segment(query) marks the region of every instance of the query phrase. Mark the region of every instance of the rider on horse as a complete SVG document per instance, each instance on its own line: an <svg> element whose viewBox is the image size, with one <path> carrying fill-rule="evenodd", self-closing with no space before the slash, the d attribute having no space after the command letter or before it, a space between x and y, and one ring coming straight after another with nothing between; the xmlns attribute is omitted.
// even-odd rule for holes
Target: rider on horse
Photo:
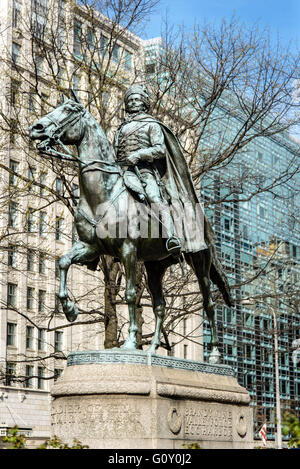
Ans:
<svg viewBox="0 0 300 469"><path fill-rule="evenodd" d="M172 131L161 122L152 117L149 113L150 105L150 98L146 87L141 85L133 85L126 92L124 98L127 115L115 134L114 144L118 163L129 170L125 172L125 184L138 195L141 200L145 199L149 205L158 204L163 215L169 226L166 245L168 251L173 255L178 256L181 251L188 252L198 251L206 247L201 230L203 234L203 223L197 227L197 242L190 243L192 238L188 235L189 247L186 242L187 235L180 238L176 236L175 228L170 211L170 205L180 207L179 213L183 213L184 205L191 201L191 191L195 191L189 171L179 143ZM199 204L195 195L193 200Z"/></svg>

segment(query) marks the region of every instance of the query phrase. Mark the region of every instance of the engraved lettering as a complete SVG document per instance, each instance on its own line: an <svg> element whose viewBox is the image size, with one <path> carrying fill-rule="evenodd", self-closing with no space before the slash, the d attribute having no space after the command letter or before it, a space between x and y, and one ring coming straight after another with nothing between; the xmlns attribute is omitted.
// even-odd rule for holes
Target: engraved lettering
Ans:
<svg viewBox="0 0 300 469"><path fill-rule="evenodd" d="M232 437L232 414L231 410L222 411L212 407L204 409L199 408L199 406L189 406L185 408L184 417L184 435L196 438L210 440L214 439L221 440L230 440Z"/></svg>

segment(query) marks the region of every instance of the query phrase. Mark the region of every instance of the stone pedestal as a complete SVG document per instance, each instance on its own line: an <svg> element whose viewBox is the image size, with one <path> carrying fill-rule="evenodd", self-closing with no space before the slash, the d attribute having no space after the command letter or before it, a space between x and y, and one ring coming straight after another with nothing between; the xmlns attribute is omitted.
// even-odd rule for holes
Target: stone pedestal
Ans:
<svg viewBox="0 0 300 469"><path fill-rule="evenodd" d="M71 353L68 358L68 365L62 376L58 379L51 392L54 399L52 403L52 433L69 443L75 438L92 448L184 449L184 444L198 443L201 448L253 448L253 419L249 393L238 384L231 367L223 365L212 365L192 361L154 355L148 355L143 351L129 352L109 350L111 351L79 352Z"/></svg>

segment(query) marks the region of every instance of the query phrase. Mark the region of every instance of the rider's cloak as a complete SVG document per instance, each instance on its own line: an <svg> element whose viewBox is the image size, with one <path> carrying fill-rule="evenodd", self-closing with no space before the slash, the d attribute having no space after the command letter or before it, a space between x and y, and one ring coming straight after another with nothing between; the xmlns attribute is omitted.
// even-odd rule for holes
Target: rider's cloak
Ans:
<svg viewBox="0 0 300 469"><path fill-rule="evenodd" d="M212 253L212 265L210 273L211 278L225 294L228 298L228 304L232 303L227 279L217 255L215 247L215 238L213 230L210 223L205 215L203 207L196 192L192 177L181 146L177 138L169 127L154 118L148 114L143 114L134 119L139 121L156 122L161 126L165 139L165 143L167 150L166 160L155 160L156 166L160 174L163 185L166 190L172 205L181 207L187 207L187 214L191 214L190 209L192 205L194 220L197 224L198 235L195 237L192 230L192 236L188 236L187 243L186 242L184 252L196 252L203 249L210 248Z"/></svg>

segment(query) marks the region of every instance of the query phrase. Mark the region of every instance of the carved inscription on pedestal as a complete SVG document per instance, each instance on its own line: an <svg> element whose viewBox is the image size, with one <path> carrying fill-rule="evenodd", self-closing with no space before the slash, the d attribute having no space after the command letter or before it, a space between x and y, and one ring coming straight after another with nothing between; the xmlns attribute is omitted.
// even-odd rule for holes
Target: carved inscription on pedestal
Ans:
<svg viewBox="0 0 300 469"><path fill-rule="evenodd" d="M223 410L210 406L197 406L187 405L185 409L184 420L184 436L190 439L217 440L227 441L232 439L232 410Z"/></svg>
<svg viewBox="0 0 300 469"><path fill-rule="evenodd" d="M138 436L145 431L141 422L141 416L139 411L136 411L128 405L117 406L116 404L106 404L93 402L86 402L82 401L77 403L64 402L56 403L52 406L52 423L53 429L58 436L62 433L68 432L69 436L73 436L77 438L81 435L102 438L109 434L111 438L124 436L124 434L132 436Z"/></svg>

